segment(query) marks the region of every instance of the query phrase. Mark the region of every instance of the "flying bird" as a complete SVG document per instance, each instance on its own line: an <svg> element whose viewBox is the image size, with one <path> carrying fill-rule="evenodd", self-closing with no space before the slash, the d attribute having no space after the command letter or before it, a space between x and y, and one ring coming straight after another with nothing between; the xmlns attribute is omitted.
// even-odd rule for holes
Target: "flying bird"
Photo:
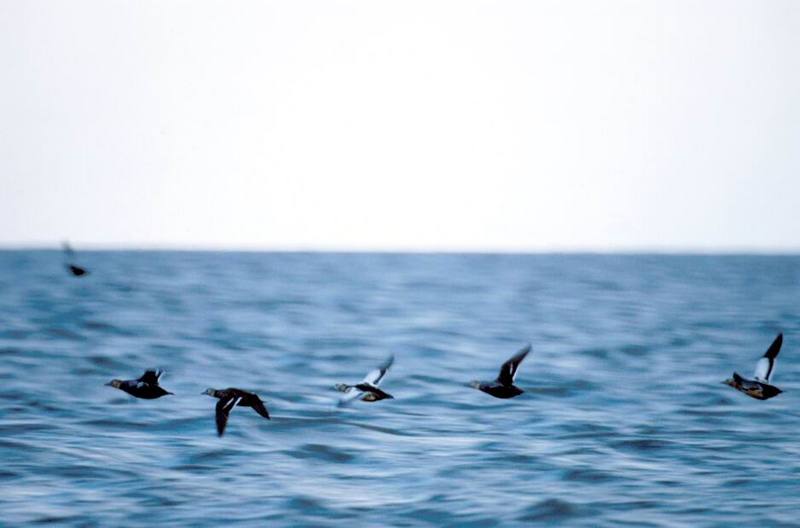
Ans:
<svg viewBox="0 0 800 528"><path fill-rule="evenodd" d="M357 399L367 402L373 402L385 399L393 399L394 397L381 389L378 386L392 365L395 357L391 355L377 368L369 372L361 382L355 385L341 384L336 384L335 388L339 391L344 393L339 402L340 407Z"/></svg>
<svg viewBox="0 0 800 528"><path fill-rule="evenodd" d="M507 399L518 396L525 391L514 385L514 380L521 363L531 350L531 345L529 344L509 359L501 366L498 377L492 382L473 381L470 385L475 388L497 398Z"/></svg>
<svg viewBox="0 0 800 528"><path fill-rule="evenodd" d="M259 398L257 394L236 388L229 388L222 390L217 390L209 388L202 393L219 399L216 405L216 423L218 435L221 437L224 433L231 410L236 406L251 407L260 415L266 419L270 419L269 413L263 401Z"/></svg>
<svg viewBox="0 0 800 528"><path fill-rule="evenodd" d="M75 257L75 253L72 249L68 242L64 242L63 247L65 262L65 266L68 271L74 276L79 277L88 274L88 270L74 263Z"/></svg>
<svg viewBox="0 0 800 528"><path fill-rule="evenodd" d="M752 380L747 379L734 372L732 377L722 382L754 398L761 400L766 400L776 396L784 391L771 384L771 379L775 369L776 363L776 359L781 348L783 340L783 335L781 332L775 339L762 357L758 360Z"/></svg>
<svg viewBox="0 0 800 528"><path fill-rule="evenodd" d="M119 389L135 397L145 399L155 399L167 395L174 394L167 391L159 385L160 379L164 372L163 370L146 370L144 374L139 378L135 380L124 380L114 379L104 385Z"/></svg>

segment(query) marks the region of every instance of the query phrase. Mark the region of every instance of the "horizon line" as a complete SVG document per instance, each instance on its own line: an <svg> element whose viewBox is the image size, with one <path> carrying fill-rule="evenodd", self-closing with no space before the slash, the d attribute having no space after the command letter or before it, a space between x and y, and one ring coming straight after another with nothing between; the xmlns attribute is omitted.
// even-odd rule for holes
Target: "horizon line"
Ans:
<svg viewBox="0 0 800 528"><path fill-rule="evenodd" d="M532 254L597 254L620 255L757 255L800 256L800 248L722 245L718 246L575 246L520 247L502 246L471 247L463 246L420 247L406 246L382 247L298 245L244 245L169 243L156 244L150 243L84 243L70 241L70 246L79 251L106 252L120 251L165 252L220 252L243 253L341 253L364 254L499 254L519 255ZM0 251L61 251L64 240L52 243L38 242L0 242Z"/></svg>

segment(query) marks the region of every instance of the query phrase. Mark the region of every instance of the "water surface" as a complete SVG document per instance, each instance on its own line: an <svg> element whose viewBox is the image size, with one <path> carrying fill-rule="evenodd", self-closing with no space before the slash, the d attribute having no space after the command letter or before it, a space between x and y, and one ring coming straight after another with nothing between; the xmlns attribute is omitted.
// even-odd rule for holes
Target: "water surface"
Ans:
<svg viewBox="0 0 800 528"><path fill-rule="evenodd" d="M800 258L759 256L439 255L144 252L84 252L78 259L92 274L79 280L65 274L58 251L0 251L0 524L8 527L50 522L63 526L165 525L296 526L504 526L541 525L600 526L724 526L746 522L772 526L797 526L800 509L800 310ZM786 338L773 381L787 392L768 402L753 400L719 383L735 369L746 376L779 330ZM391 352L398 358L382 386L397 399L336 409L335 382L355 382ZM206 387L254 389L266 401L274 420L266 421L247 408L234 410L225 437L216 437L212 399L200 394ZM528 341L534 345L517 378L527 393L514 400L497 400L465 386L472 378L494 379L501 362ZM177 395L153 401L138 400L102 384L114 377L136 378L147 366L167 369L163 384Z"/></svg>

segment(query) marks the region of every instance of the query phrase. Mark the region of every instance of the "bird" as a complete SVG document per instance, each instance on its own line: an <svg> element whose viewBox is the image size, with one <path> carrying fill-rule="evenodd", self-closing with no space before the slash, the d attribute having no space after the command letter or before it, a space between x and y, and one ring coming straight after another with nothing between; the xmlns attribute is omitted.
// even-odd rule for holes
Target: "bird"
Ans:
<svg viewBox="0 0 800 528"><path fill-rule="evenodd" d="M119 389L133 396L144 399L156 399L166 395L172 395L173 393L167 391L159 385L160 379L164 372L163 370L146 370L142 376L135 380L124 380L114 379L104 385Z"/></svg>
<svg viewBox="0 0 800 528"><path fill-rule="evenodd" d="M529 343L504 363L502 365L498 377L492 382L473 381L470 385L473 387L494 397L504 399L512 398L520 395L525 391L514 385L514 380L519 367L521 363L531 350L531 346Z"/></svg>
<svg viewBox="0 0 800 528"><path fill-rule="evenodd" d="M69 271L75 276L78 277L88 274L88 272L86 269L76 265L72 264L68 264L67 266Z"/></svg>
<svg viewBox="0 0 800 528"><path fill-rule="evenodd" d="M64 256L66 261L65 263L66 269L74 276L79 277L89 274L87 269L77 265L74 262L75 254L68 242L64 242L63 245Z"/></svg>
<svg viewBox="0 0 800 528"><path fill-rule="evenodd" d="M774 397L783 392L782 390L771 384L771 379L775 369L776 359L781 348L783 340L783 334L779 333L765 353L758 361L756 367L752 380L746 379L734 371L732 377L722 382L754 398L761 400L766 400Z"/></svg>
<svg viewBox="0 0 800 528"><path fill-rule="evenodd" d="M266 419L270 419L268 411L264 403L257 394L240 389L234 388L229 388L221 390L216 390L212 388L208 388L202 393L219 399L216 405L216 423L218 435L221 437L224 433L231 410L237 406L251 407L260 415Z"/></svg>
<svg viewBox="0 0 800 528"><path fill-rule="evenodd" d="M394 356L390 355L380 366L369 372L361 382L355 385L341 384L336 384L335 388L339 391L344 393L339 402L340 407L357 399L367 402L373 402L385 399L394 399L394 396L382 390L378 386L394 362Z"/></svg>

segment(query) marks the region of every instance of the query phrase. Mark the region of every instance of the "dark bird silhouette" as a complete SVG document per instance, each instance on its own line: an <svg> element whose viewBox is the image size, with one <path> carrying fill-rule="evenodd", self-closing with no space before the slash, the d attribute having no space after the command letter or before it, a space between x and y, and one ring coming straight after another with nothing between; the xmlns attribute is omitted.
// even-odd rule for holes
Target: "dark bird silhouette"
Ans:
<svg viewBox="0 0 800 528"><path fill-rule="evenodd" d="M260 415L266 419L270 419L268 411L262 400L254 393L235 388L229 388L222 390L217 390L209 388L203 393L219 399L216 406L216 423L218 436L222 436L226 427L230 412L234 407L238 406L251 407Z"/></svg>
<svg viewBox="0 0 800 528"><path fill-rule="evenodd" d="M341 384L336 384L335 388L344 394L340 400L338 405L344 405L360 398L364 402L373 402L385 399L394 399L392 395L382 390L378 386L392 365L395 357L391 355L379 367L369 372L361 382L355 385Z"/></svg>
<svg viewBox="0 0 800 528"><path fill-rule="evenodd" d="M514 380L519 367L523 360L531 350L531 345L529 344L519 351L502 365L498 377L492 382L473 381L471 384L472 387L498 398L506 399L515 397L525 392L514 384Z"/></svg>
<svg viewBox="0 0 800 528"><path fill-rule="evenodd" d="M159 385L160 379L164 372L163 370L147 370L141 377L135 380L123 380L115 379L105 384L121 390L135 397L145 399L155 399L167 395L174 394L167 391Z"/></svg>
<svg viewBox="0 0 800 528"><path fill-rule="evenodd" d="M64 242L63 247L65 262L65 267L73 276L80 277L88 274L88 270L74 263L75 257L75 253L70 246L68 242Z"/></svg>
<svg viewBox="0 0 800 528"><path fill-rule="evenodd" d="M82 276L88 274L88 271L84 268L72 264L68 264L68 270L75 276Z"/></svg>
<svg viewBox="0 0 800 528"><path fill-rule="evenodd" d="M752 380L745 378L734 372L731 378L722 382L754 398L761 400L766 400L776 396L784 391L771 384L771 379L775 369L777 356L781 348L783 340L783 334L780 332L763 356L758 360Z"/></svg>

